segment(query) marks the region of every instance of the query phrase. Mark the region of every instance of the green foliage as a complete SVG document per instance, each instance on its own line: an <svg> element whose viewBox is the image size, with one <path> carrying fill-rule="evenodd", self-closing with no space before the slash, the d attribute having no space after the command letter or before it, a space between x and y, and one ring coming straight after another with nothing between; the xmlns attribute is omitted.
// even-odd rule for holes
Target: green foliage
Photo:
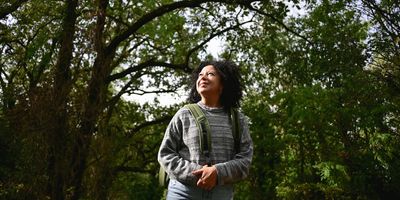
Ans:
<svg viewBox="0 0 400 200"><path fill-rule="evenodd" d="M308 41L291 37L274 28L274 24L266 23L264 32L258 32L246 40L236 41L250 47L249 55L258 55L244 61L249 77L251 85L243 108L252 121L251 129L255 147L252 174L249 181L253 186L252 191L245 199L381 199L400 195L394 190L398 175L393 173L389 168L397 167L398 163L391 159L392 151L398 152L397 148L380 139L390 137L392 142L398 143L399 139L396 133L400 125L391 118L398 115L396 96L392 96L387 85L365 68L367 61L366 49L367 27L355 10L351 10L351 4L341 1L323 1L319 4L311 7L309 14L304 17L291 22ZM381 145L388 145L384 152L379 150ZM250 68L255 62L258 68ZM385 163L379 160L384 157Z"/></svg>
<svg viewBox="0 0 400 200"><path fill-rule="evenodd" d="M207 42L217 37L227 43L220 58L231 59L240 63L246 88L246 97L241 108L251 121L250 127L255 149L250 178L236 185L234 199L386 199L400 196L399 130L400 126L399 72L398 3L394 1L287 1L305 11L304 15L290 17L290 5L280 1L259 1L251 4L256 11L235 3L209 2L199 6L180 8L151 19L125 38L121 37L137 23L149 20L142 17L162 6L176 2L171 0L131 1L108 1L108 6L103 14L98 1L78 1L71 65L71 80L66 81L67 94L62 109L53 107L59 93L53 90L56 79L55 73L59 56L65 53L62 48L63 23L68 2L34 0L23 3L17 10L0 20L0 158L0 199L48 199L54 197L53 182L59 181L63 198L70 199L80 189L79 199L164 199L165 191L157 185L158 163L156 159L158 148L169 120L182 105L160 106L164 99L158 98L152 103L141 103L123 100L122 95L172 92L188 87L189 79L188 72L201 60L212 57L206 52ZM86 144L89 148L84 159L82 184L77 188L72 177L76 173L73 161L81 157L75 151ZM98 108L86 103L88 99L96 99L91 92L99 90ZM66 135L61 135L52 127L64 122ZM96 90L89 90L95 78L104 79ZM59 115L55 110L65 110L65 121L53 121ZM88 132L82 132L85 119L94 124ZM121 39L114 51L105 48L116 39ZM97 114L89 120L84 117L91 112ZM53 152L61 148L66 151L59 154ZM104 27L98 20L105 16Z"/></svg>
<svg viewBox="0 0 400 200"><path fill-rule="evenodd" d="M177 107L173 106L169 107L159 107L149 104L140 105L128 102L120 102L116 108L115 114L105 126L93 142L93 157L99 157L90 168L87 181L88 189L87 199L96 198L103 198L102 194L112 199L160 199L163 193L163 188L158 187L158 179L156 175L159 169L159 165L156 159L160 143L167 125L172 116L176 111ZM138 131L131 131L146 122L165 117L165 119L154 124L142 128Z"/></svg>

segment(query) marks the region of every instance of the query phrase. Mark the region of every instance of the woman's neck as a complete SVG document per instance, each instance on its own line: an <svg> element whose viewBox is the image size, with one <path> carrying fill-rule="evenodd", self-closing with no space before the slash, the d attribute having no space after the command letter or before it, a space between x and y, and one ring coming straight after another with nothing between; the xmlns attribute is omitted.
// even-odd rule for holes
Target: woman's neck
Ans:
<svg viewBox="0 0 400 200"><path fill-rule="evenodd" d="M221 105L219 101L219 97L218 99L214 99L206 98L203 97L201 100L201 101L205 106L213 108L217 108L221 107Z"/></svg>

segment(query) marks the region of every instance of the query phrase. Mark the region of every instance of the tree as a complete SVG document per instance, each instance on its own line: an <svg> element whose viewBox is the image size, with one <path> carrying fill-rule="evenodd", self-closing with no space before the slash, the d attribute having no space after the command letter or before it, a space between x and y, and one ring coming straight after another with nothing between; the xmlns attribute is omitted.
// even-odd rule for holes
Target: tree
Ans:
<svg viewBox="0 0 400 200"><path fill-rule="evenodd" d="M302 35L289 34L267 17L259 32L231 43L237 45L247 45L248 50L244 53L232 45L231 48L245 55L240 57L252 76L244 109L252 121L252 131L256 149L250 185L255 192L247 194L256 200L265 197L269 199L347 199L383 199L398 196L397 187L398 175L391 170L398 167L398 162L393 159L392 155L398 155L396 144L400 141L397 134L398 124L392 117L398 115L398 102L384 79L372 75L369 69L368 47L366 42L369 28L353 5L351 1L323 1L317 4L308 6L309 12L303 17L291 20L291 27L296 27L295 31ZM386 47L394 47L386 43Z"/></svg>
<svg viewBox="0 0 400 200"><path fill-rule="evenodd" d="M360 11L362 13L370 18L374 28L371 31L373 36L370 41L370 46L369 50L372 58L369 66L376 76L377 76L384 80L392 89L394 93L398 93L400 86L399 81L400 62L399 64L400 53L400 27L398 23L400 11L400 5L398 1L382 1L378 2L374 1L362 1L365 9Z"/></svg>

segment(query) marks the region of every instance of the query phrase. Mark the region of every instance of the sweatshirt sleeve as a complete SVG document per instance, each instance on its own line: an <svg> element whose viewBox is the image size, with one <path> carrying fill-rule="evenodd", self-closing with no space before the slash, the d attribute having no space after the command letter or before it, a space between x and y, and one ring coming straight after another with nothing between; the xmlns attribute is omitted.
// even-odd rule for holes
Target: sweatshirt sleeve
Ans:
<svg viewBox="0 0 400 200"><path fill-rule="evenodd" d="M196 163L186 160L182 158L179 152L184 146L182 136L184 130L183 125L182 119L179 115L183 112L180 110L175 115L169 124L164 135L158 154L158 161L168 174L171 179L175 179L183 183L191 185L196 185L197 177L192 174L192 171L202 168L202 166Z"/></svg>
<svg viewBox="0 0 400 200"><path fill-rule="evenodd" d="M248 176L253 154L253 143L249 132L248 123L247 119L245 119L244 115L241 115L241 123L242 127L241 128L242 132L240 144L240 152L235 155L234 159L230 160L226 162L216 164L215 167L217 168L218 180L218 185L232 184L239 181L244 179Z"/></svg>

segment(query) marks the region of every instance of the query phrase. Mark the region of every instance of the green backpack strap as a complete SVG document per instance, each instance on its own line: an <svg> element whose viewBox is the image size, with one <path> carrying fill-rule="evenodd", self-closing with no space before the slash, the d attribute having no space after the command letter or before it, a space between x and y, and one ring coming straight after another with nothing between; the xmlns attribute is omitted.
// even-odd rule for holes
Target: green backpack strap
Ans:
<svg viewBox="0 0 400 200"><path fill-rule="evenodd" d="M232 126L232 132L234 140L235 153L239 153L240 152L240 148L241 132L242 132L240 128L241 128L240 125L238 110L234 108L231 108L230 113L230 118Z"/></svg>
<svg viewBox="0 0 400 200"><path fill-rule="evenodd" d="M159 185L163 187L167 187L169 181L169 177L168 175L162 166L160 166L159 171L158 177L159 181Z"/></svg>
<svg viewBox="0 0 400 200"><path fill-rule="evenodd" d="M211 131L209 123L204 113L201 109L197 104L188 104L184 106L189 109L195 120L196 126L198 127L199 131L200 151L205 155L207 164L210 165L211 140Z"/></svg>

